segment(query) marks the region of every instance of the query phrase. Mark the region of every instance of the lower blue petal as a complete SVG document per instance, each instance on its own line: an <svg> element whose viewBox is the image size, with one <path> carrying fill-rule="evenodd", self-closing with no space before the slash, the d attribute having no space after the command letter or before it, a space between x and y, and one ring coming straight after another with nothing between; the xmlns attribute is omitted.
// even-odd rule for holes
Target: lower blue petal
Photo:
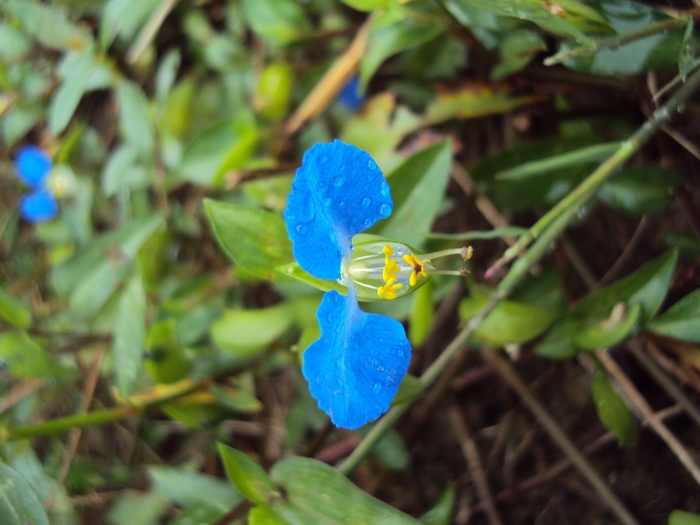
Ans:
<svg viewBox="0 0 700 525"><path fill-rule="evenodd" d="M42 149L36 146L31 145L24 147L19 151L14 163L20 179L27 185L37 188L41 186L45 181L52 167L52 161L48 154Z"/></svg>
<svg viewBox="0 0 700 525"><path fill-rule="evenodd" d="M35 223L44 222L52 219L58 214L58 204L52 193L47 190L43 189L21 197L19 208L21 216L27 221Z"/></svg>
<svg viewBox="0 0 700 525"><path fill-rule="evenodd" d="M346 298L335 291L326 292L317 312L322 336L305 350L302 371L309 383L311 393L317 400L320 408L326 412L336 426L351 429L357 428L379 417L388 410L391 402L408 369L411 357L411 347L401 323L389 317L362 312L359 307L352 288Z"/></svg>

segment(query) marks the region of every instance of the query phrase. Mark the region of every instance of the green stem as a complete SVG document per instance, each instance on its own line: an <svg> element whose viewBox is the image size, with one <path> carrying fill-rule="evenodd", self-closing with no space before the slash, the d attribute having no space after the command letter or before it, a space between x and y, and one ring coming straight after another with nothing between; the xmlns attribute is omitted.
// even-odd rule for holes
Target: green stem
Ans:
<svg viewBox="0 0 700 525"><path fill-rule="evenodd" d="M570 59L593 55L598 51L605 49L609 49L613 50L625 45L652 35L687 26L690 17L683 17L668 20L647 26L637 30L606 38L594 40L592 46L581 46L563 50L548 58L543 61L545 66L550 66L561 63Z"/></svg>
<svg viewBox="0 0 700 525"><path fill-rule="evenodd" d="M659 109L629 140L625 141L614 155L604 163L580 185L537 222L529 231L526 242L520 241L521 246L514 250L511 259L535 240L530 249L513 264L510 270L488 302L469 322L421 376L422 391L428 388L440 375L455 355L467 342L472 333L478 328L486 317L518 284L528 273L530 268L544 255L553 241L558 237L580 208L604 181L669 119L671 115L700 85L700 72L696 72L665 106ZM340 472L347 475L359 464L381 438L412 405L412 401L407 401L393 407L383 416L349 456L337 467Z"/></svg>
<svg viewBox="0 0 700 525"><path fill-rule="evenodd" d="M613 155L605 161L588 177L576 188L560 201L535 223L526 235L521 236L515 244L509 248L487 273L487 277L494 275L499 268L512 260L548 227L556 218L581 199L586 199L594 194L603 183L621 166L660 128L669 121L671 117L700 86L700 70L694 73L666 104L655 111L651 118L644 123L628 140L624 141Z"/></svg>
<svg viewBox="0 0 700 525"><path fill-rule="evenodd" d="M140 400L128 405L123 405L111 408L93 411L86 414L73 415L19 427L0 428L0 444L16 440L64 432L76 428L82 428L107 424L140 414L147 408L169 402L192 393L209 385L210 380L206 379L198 382L188 380L169 386L161 385L161 391L152 396L139 396Z"/></svg>

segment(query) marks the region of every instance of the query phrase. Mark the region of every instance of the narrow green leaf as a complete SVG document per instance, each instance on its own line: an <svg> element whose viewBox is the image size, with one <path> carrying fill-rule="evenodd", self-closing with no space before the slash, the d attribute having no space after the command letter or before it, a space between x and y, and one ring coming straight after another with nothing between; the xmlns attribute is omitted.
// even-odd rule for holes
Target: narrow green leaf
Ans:
<svg viewBox="0 0 700 525"><path fill-rule="evenodd" d="M669 515L668 525L700 525L700 515L679 510L675 510Z"/></svg>
<svg viewBox="0 0 700 525"><path fill-rule="evenodd" d="M131 394L139 373L142 368L142 356L145 348L146 336L146 298L145 293L140 275L136 274L131 280L120 298L118 311L114 326L114 337L112 351L115 364L116 382L120 395L124 398L128 398Z"/></svg>
<svg viewBox="0 0 700 525"><path fill-rule="evenodd" d="M660 316L650 322L646 328L657 334L677 339L696 343L700 343L700 289L696 289L675 304Z"/></svg>
<svg viewBox="0 0 700 525"><path fill-rule="evenodd" d="M635 446L638 439L638 432L634 416L609 383L602 370L597 370L593 377L591 384L591 390L598 414L605 427L612 432L621 443L629 447Z"/></svg>
<svg viewBox="0 0 700 525"><path fill-rule="evenodd" d="M625 307L624 303L619 303L613 310L609 318L590 324L578 330L574 337L574 343L576 346L584 349L593 350L610 347L620 343L628 337L632 331L637 321L641 309L639 304L635 304L628 308ZM622 311L622 316L617 312Z"/></svg>
<svg viewBox="0 0 700 525"><path fill-rule="evenodd" d="M404 470L408 467L410 460L410 455L400 434L391 428L375 445L372 449L372 452L380 462L390 470L399 471Z"/></svg>
<svg viewBox="0 0 700 525"><path fill-rule="evenodd" d="M160 523L160 519L167 509L167 505L162 499L151 493L141 494L135 494L128 493L118 498L111 507L106 517L107 521L110 525L153 525Z"/></svg>
<svg viewBox="0 0 700 525"><path fill-rule="evenodd" d="M432 507L418 519L425 525L450 525L452 522L452 515L456 499L456 495L453 486L449 485L447 488Z"/></svg>
<svg viewBox="0 0 700 525"><path fill-rule="evenodd" d="M291 0L243 0L242 5L245 16L254 32L271 44L277 46L283 46L308 34L310 25L300 4Z"/></svg>
<svg viewBox="0 0 700 525"><path fill-rule="evenodd" d="M272 480L285 491L286 497L272 504L273 509L286 520L295 525L372 525L376 524L389 525L417 525L421 523L362 491L333 467L310 458L292 457L281 460L275 464L271 472Z"/></svg>
<svg viewBox="0 0 700 525"><path fill-rule="evenodd" d="M0 335L0 360L13 376L27 378L62 378L66 376L68 371L57 359L51 356L38 344L24 332L7 332Z"/></svg>
<svg viewBox="0 0 700 525"><path fill-rule="evenodd" d="M599 189L598 196L602 201L615 208L634 215L659 214L667 209L673 198L673 190L680 182L680 178L674 172L659 166L640 166L628 169L609 180Z"/></svg>
<svg viewBox="0 0 700 525"><path fill-rule="evenodd" d="M251 509L248 516L248 521L249 525L291 525L278 514L268 505L264 504Z"/></svg>
<svg viewBox="0 0 700 525"><path fill-rule="evenodd" d="M148 470L152 483L152 492L170 504L178 504L186 507L199 504L208 504L223 511L227 511L234 507L242 500L241 496L231 484L224 480L197 472L190 471L179 468L164 466L150 466Z"/></svg>
<svg viewBox="0 0 700 525"><path fill-rule="evenodd" d="M443 201L445 189L448 181L452 158L452 146L450 141L445 142L429 147L413 155L389 176L394 204L394 210L389 219L380 223L382 236L419 248L423 244L432 224Z"/></svg>
<svg viewBox="0 0 700 525"><path fill-rule="evenodd" d="M251 310L228 310L211 326L211 337L217 346L239 357L248 357L264 349L281 336L293 325L295 318L294 313L289 302L268 308Z"/></svg>
<svg viewBox="0 0 700 525"><path fill-rule="evenodd" d="M79 60L74 61L72 69L69 73L65 74L58 88L52 97L48 113L48 122L49 128L53 134L57 135L65 129L73 115L79 103L88 87L93 65L93 55L89 50L80 55Z"/></svg>
<svg viewBox="0 0 700 525"><path fill-rule="evenodd" d="M218 443L218 450L225 468L228 477L231 482L244 497L257 504L265 504L270 498L275 491L275 487L268 475L260 465L247 455L222 443Z"/></svg>
<svg viewBox="0 0 700 525"><path fill-rule="evenodd" d="M288 238L284 221L279 216L260 209L228 204L207 199L203 202L213 230L222 247L235 262L250 273L264 279L272 279L277 266L292 261L291 243Z"/></svg>
<svg viewBox="0 0 700 525"><path fill-rule="evenodd" d="M0 522L4 525L49 525L48 518L40 501L34 489L24 477L0 461Z"/></svg>
<svg viewBox="0 0 700 525"><path fill-rule="evenodd" d="M360 60L360 78L361 84L364 89L382 63L391 56L400 52L417 46L433 39L442 33L446 24L434 21L430 24L419 24L408 18L405 18L391 25L384 25L375 22L370 30L367 43L367 48Z"/></svg>
<svg viewBox="0 0 700 525"><path fill-rule="evenodd" d="M130 145L145 153L152 151L154 144L154 128L148 101L140 87L131 81L125 80L118 86L116 91L119 108L119 127L124 140Z"/></svg>
<svg viewBox="0 0 700 525"><path fill-rule="evenodd" d="M475 332L473 336L475 340L483 344L499 347L515 343L523 343L532 339L548 328L559 315L557 311L512 301L501 301L497 307L490 313ZM472 318L488 302L490 291L484 287L472 287L470 296L461 301L459 308L460 318L464 321Z"/></svg>
<svg viewBox="0 0 700 525"><path fill-rule="evenodd" d="M30 310L21 302L0 288L0 315L9 323L17 327L25 329L29 328L32 323L32 315Z"/></svg>

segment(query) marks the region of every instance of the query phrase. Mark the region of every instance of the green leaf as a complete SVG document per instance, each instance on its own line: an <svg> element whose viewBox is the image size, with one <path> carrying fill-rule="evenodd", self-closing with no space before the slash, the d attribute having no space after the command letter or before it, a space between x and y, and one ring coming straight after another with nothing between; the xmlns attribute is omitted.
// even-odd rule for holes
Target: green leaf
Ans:
<svg viewBox="0 0 700 525"><path fill-rule="evenodd" d="M634 330L642 329L658 309L665 296L673 276L678 251L672 250L643 266L632 274L610 285L587 296L569 311L566 316L555 325L535 349L539 355L551 358L560 359L574 356L581 350L574 342L575 336L591 322L597 322L611 315L614 307L621 302L632 308L635 304L639 304L640 310Z"/></svg>
<svg viewBox="0 0 700 525"><path fill-rule="evenodd" d="M216 345L226 351L240 357L249 357L264 349L290 329L294 322L294 313L289 302L268 308L251 310L247 309L228 310L211 326L211 336Z"/></svg>
<svg viewBox="0 0 700 525"><path fill-rule="evenodd" d="M272 279L277 266L292 261L291 243L288 238L284 221L279 216L260 209L224 203L205 199L204 204L214 233L225 252L241 267L252 274L263 279Z"/></svg>
<svg viewBox="0 0 700 525"><path fill-rule="evenodd" d="M496 81L501 80L507 76L518 71L527 65L537 52L546 50L547 46L542 37L533 31L525 29L520 29L515 31L507 33L502 41L500 42L499 49L501 56L501 62L493 68L490 74L491 79Z"/></svg>
<svg viewBox="0 0 700 525"><path fill-rule="evenodd" d="M310 25L300 4L291 0L242 0L243 11L253 31L269 43L275 46L284 46L309 34L310 30Z"/></svg>
<svg viewBox="0 0 700 525"><path fill-rule="evenodd" d="M167 52L161 61L156 75L155 86L155 95L159 108L164 108L171 90L175 82L181 62L181 54L178 48L173 48Z"/></svg>
<svg viewBox="0 0 700 525"><path fill-rule="evenodd" d="M140 275L136 275L131 280L122 295L119 304L113 332L114 336L112 351L115 366L116 378L116 385L122 398L128 398L131 394L139 373L142 368L142 357L146 340L146 298L145 293Z"/></svg>
<svg viewBox="0 0 700 525"><path fill-rule="evenodd" d="M197 472L189 471L179 468L164 466L150 466L148 470L152 483L152 492L170 504L179 504L187 507L192 505L206 504L227 512L242 500L241 496L231 484L221 479L213 477Z"/></svg>
<svg viewBox="0 0 700 525"><path fill-rule="evenodd" d="M618 344L627 338L631 333L637 321L641 310L639 304L635 304L628 308L625 307L624 303L618 303L612 312L609 318L597 322L589 323L579 329L574 337L574 344L578 347L589 350L596 350L602 348L606 348Z"/></svg>
<svg viewBox="0 0 700 525"><path fill-rule="evenodd" d="M32 486L24 477L0 461L0 522L4 525L49 525L48 518L40 501Z"/></svg>
<svg viewBox="0 0 700 525"><path fill-rule="evenodd" d="M222 443L218 443L218 450L228 477L231 482L244 497L257 504L265 504L276 491L274 484L268 475L260 465L247 455Z"/></svg>
<svg viewBox="0 0 700 525"><path fill-rule="evenodd" d="M629 447L635 446L638 439L638 433L635 418L628 408L608 382L603 371L599 369L593 376L591 384L591 389L597 412L602 422L609 431L613 433L619 442Z"/></svg>
<svg viewBox="0 0 700 525"><path fill-rule="evenodd" d="M334 468L311 458L291 457L282 460L275 464L271 472L272 480L285 491L286 497L272 504L274 511L293 525L373 525L381 523L383 525L417 525L421 523L362 491Z"/></svg>
<svg viewBox="0 0 700 525"><path fill-rule="evenodd" d="M181 178L194 183L214 187L222 186L225 172L242 167L255 150L259 139L259 133L255 122L249 115L245 114L233 119L221 122L204 131L193 139L191 143L187 145L184 151L181 169Z"/></svg>
<svg viewBox="0 0 700 525"><path fill-rule="evenodd" d="M611 206L625 212L636 215L653 214L659 214L667 209L673 198L673 190L680 182L680 178L674 172L659 166L641 166L628 169L605 182L598 192L599 199Z"/></svg>
<svg viewBox="0 0 700 525"><path fill-rule="evenodd" d="M219 507L206 502L201 502L187 507L174 519L168 522L168 525L214 525L226 512Z"/></svg>
<svg viewBox="0 0 700 525"><path fill-rule="evenodd" d="M281 121L287 114L292 91L293 81L293 69L286 63L280 62L278 63L273 63L265 67L258 79L254 102L257 111L264 117L273 121Z"/></svg>
<svg viewBox="0 0 700 525"><path fill-rule="evenodd" d="M71 70L64 75L59 87L52 97L48 113L48 125L52 133L56 135L62 132L68 124L84 94L88 87L93 69L93 55L89 50L80 55L72 64Z"/></svg>
<svg viewBox="0 0 700 525"><path fill-rule="evenodd" d="M489 0L456 0L456 4L461 4L500 16L511 17L532 22L544 29L559 35L569 36L582 43L591 44L590 39L583 34L578 28L564 17L560 17L546 9L542 3L519 0L503 0L496 2ZM594 12L588 16L600 18Z"/></svg>
<svg viewBox="0 0 700 525"><path fill-rule="evenodd" d="M145 153L152 151L154 144L154 136L153 121L150 114L149 103L140 87L131 81L125 80L118 86L116 91L119 108L119 127L124 140L130 145Z"/></svg>
<svg viewBox="0 0 700 525"><path fill-rule="evenodd" d="M668 521L668 525L700 525L700 515L679 510L674 510L670 515Z"/></svg>
<svg viewBox="0 0 700 525"><path fill-rule="evenodd" d="M432 281L428 281L425 285L421 286L414 294L411 306L411 310L409 318L409 327L408 334L410 342L414 347L418 346L424 342L429 333L434 313L434 307L432 299Z"/></svg>
<svg viewBox="0 0 700 525"><path fill-rule="evenodd" d="M497 307L490 313L473 334L473 338L480 343L492 346L501 347L509 344L526 342L540 334L550 326L559 315L557 311L512 301L501 301ZM459 309L460 318L465 321L477 314L489 300L490 292L487 288L479 286L472 288L469 296L460 302Z"/></svg>
<svg viewBox="0 0 700 525"><path fill-rule="evenodd" d="M44 46L63 51L81 51L89 47L92 42L92 36L90 30L86 27L77 25L69 21L66 15L67 10L59 6L45 4L23 0L5 0L1 8L19 18L26 33L35 38Z"/></svg>
<svg viewBox="0 0 700 525"><path fill-rule="evenodd" d="M678 63L679 73L682 80L684 82L689 74L699 63L696 57L698 49L698 44L697 40L693 38L694 21L689 18L679 54Z"/></svg>
<svg viewBox="0 0 700 525"><path fill-rule="evenodd" d="M251 509L248 516L248 521L249 525L289 525L289 523L278 514L268 505L264 504Z"/></svg>
<svg viewBox="0 0 700 525"><path fill-rule="evenodd" d="M396 394L390 405L393 406L406 402L412 401L425 390L425 385L416 377L410 374L406 374L400 384Z"/></svg>
<svg viewBox="0 0 700 525"><path fill-rule="evenodd" d="M107 49L111 44L115 37L120 36L126 41L130 42L142 25L151 14L156 6L162 0L107 0L103 14L100 29L100 40L103 49Z"/></svg>
<svg viewBox="0 0 700 525"><path fill-rule="evenodd" d="M696 343L700 343L700 288L695 290L676 303L664 313L649 323L647 329L660 335L677 339Z"/></svg>
<svg viewBox="0 0 700 525"><path fill-rule="evenodd" d="M173 318L156 322L151 327L146 342L146 353L144 359L144 365L158 383L170 384L184 377L191 368L191 363L185 351L182 347L177 337L177 324Z"/></svg>
<svg viewBox="0 0 700 525"><path fill-rule="evenodd" d="M41 377L46 378L64 378L69 371L57 359L46 353L44 349L24 332L7 332L0 335L0 360L13 376L27 378Z"/></svg>
<svg viewBox="0 0 700 525"><path fill-rule="evenodd" d="M452 145L449 140L420 151L409 158L389 176L394 206L394 211L388 220L380 222L381 236L419 248L422 246L443 201L452 160Z"/></svg>
<svg viewBox="0 0 700 525"><path fill-rule="evenodd" d="M430 24L419 24L408 18L404 18L396 23L389 25L383 25L377 22L373 23L368 37L367 46L360 60L360 80L363 91L379 67L389 57L402 51L418 46L435 38L443 32L446 24L435 21Z"/></svg>
<svg viewBox="0 0 700 525"><path fill-rule="evenodd" d="M356 10L364 12L368 12L376 10L386 10L389 6L389 0L340 0L345 4Z"/></svg>
<svg viewBox="0 0 700 525"><path fill-rule="evenodd" d="M420 521L425 525L450 525L452 522L452 515L456 499L455 491L453 486L449 485L432 508L420 517Z"/></svg>
<svg viewBox="0 0 700 525"><path fill-rule="evenodd" d="M20 328L26 329L30 327L32 323L32 315L30 310L22 303L0 288L0 315L10 324Z"/></svg>
<svg viewBox="0 0 700 525"><path fill-rule="evenodd" d="M142 494L133 494L127 493L117 499L111 507L106 517L107 521L110 525L153 525L160 523L160 519L167 509L167 504L155 495L150 493Z"/></svg>
<svg viewBox="0 0 700 525"><path fill-rule="evenodd" d="M372 448L372 452L380 462L390 470L398 471L405 470L408 466L410 462L410 455L400 434L391 428Z"/></svg>
<svg viewBox="0 0 700 525"><path fill-rule="evenodd" d="M228 387L222 387L217 385L212 385L209 390L216 398L222 406L238 413L249 414L259 413L263 410L264 406L253 394L242 388L235 389Z"/></svg>

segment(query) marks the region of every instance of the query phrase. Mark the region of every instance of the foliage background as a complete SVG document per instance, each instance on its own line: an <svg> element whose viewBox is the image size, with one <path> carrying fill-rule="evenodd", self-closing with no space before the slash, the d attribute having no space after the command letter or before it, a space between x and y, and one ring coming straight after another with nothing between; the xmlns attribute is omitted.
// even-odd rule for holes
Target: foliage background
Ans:
<svg viewBox="0 0 700 525"><path fill-rule="evenodd" d="M697 42L693 2L482 0L102 0L1 0L0 5L0 444L0 522L41 524L408 523L596 523L699 523L697 433L700 349L698 167ZM316 406L299 371L300 354L317 336L318 285L295 268L281 215L304 150L338 137L370 152L389 180L396 205L395 216L374 232L429 251L471 243L475 250L468 277L435 276L413 296L364 306L405 322L415 355L394 409L369 432L336 430ZM11 162L23 144L38 144L52 155L60 216L36 226L18 219L17 203L24 192ZM355 73L366 96L359 108L343 106L336 96ZM573 449L554 436L568 434ZM600 472L598 486L585 469Z"/></svg>

